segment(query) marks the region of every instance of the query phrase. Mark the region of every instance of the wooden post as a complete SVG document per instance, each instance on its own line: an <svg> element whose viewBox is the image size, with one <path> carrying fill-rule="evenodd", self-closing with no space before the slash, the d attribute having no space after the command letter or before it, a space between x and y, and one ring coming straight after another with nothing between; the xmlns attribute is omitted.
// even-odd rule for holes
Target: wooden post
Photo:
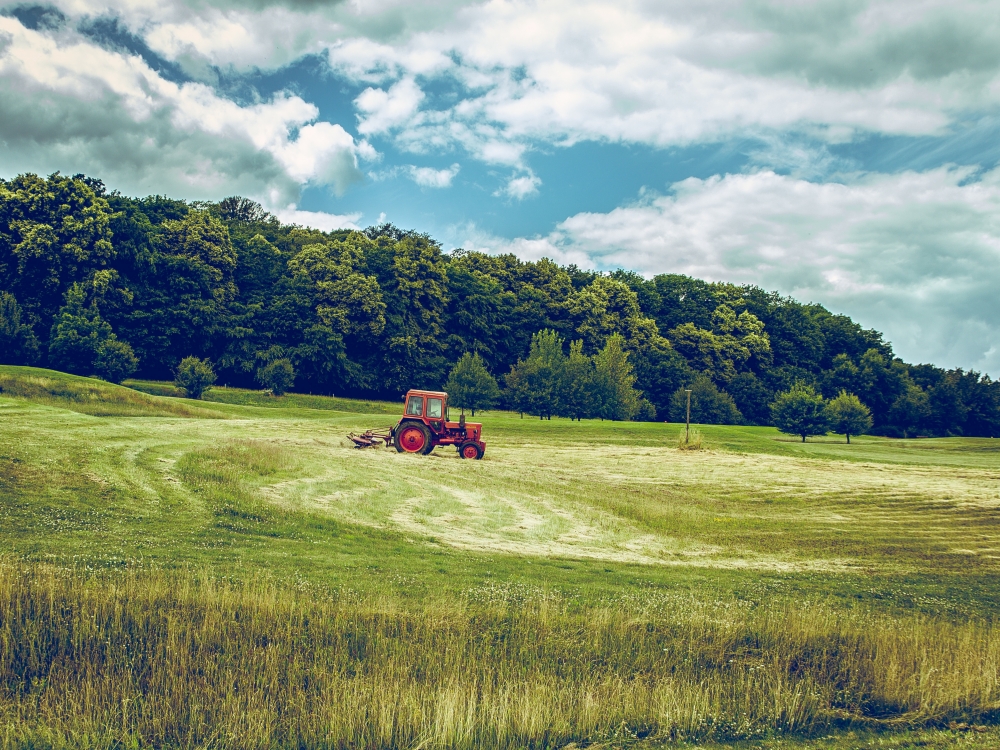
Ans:
<svg viewBox="0 0 1000 750"><path fill-rule="evenodd" d="M687 396L686 426L685 444L689 444L690 421L691 397L692 389L685 389Z"/></svg>

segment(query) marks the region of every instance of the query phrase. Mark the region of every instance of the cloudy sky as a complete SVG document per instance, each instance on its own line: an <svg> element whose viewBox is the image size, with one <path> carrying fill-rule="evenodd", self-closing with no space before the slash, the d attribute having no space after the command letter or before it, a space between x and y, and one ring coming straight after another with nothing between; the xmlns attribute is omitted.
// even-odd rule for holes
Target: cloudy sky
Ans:
<svg viewBox="0 0 1000 750"><path fill-rule="evenodd" d="M1000 0L899 1L629 0L492 0L485 2L398 0L58 0L50 5L5 5L0 13L0 175L86 172L129 194L216 200L235 193L256 198L283 219L326 229L385 221L431 233L447 246L515 253L602 269L625 267L646 274L680 272L711 280L749 282L825 306L885 332L906 360L1000 372Z"/></svg>

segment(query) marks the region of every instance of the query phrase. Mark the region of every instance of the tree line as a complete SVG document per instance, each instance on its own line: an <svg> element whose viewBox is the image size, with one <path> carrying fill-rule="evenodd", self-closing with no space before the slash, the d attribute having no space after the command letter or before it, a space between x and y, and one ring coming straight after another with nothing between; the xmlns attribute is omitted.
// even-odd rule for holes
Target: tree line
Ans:
<svg viewBox="0 0 1000 750"><path fill-rule="evenodd" d="M160 196L134 198L107 191L99 179L55 174L48 177L26 174L0 182L0 362L36 364L120 382L124 377L172 378L187 357L210 363L218 380L231 385L371 397L396 397L410 387L441 388L464 355L475 356L498 383L498 403L533 415L678 420L686 404L685 389L691 389L693 422L772 424L775 397L800 385L827 399L853 393L870 412L873 432L888 435L1000 435L1000 386L983 373L902 362L882 335L815 304L804 304L758 287L706 282L673 273L648 279L629 271L602 273L554 263L457 250L447 253L428 235L386 224L358 231L325 232L281 223L252 201L234 196L217 203L180 201Z"/></svg>

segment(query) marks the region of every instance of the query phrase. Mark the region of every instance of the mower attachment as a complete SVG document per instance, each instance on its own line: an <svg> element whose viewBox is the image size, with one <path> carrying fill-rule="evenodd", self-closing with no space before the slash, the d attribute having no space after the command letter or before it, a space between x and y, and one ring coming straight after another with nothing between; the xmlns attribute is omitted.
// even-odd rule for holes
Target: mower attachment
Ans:
<svg viewBox="0 0 1000 750"><path fill-rule="evenodd" d="M347 436L355 445L358 449L383 446L388 447L392 445L392 437L391 430L380 432L368 430L360 434L351 433Z"/></svg>

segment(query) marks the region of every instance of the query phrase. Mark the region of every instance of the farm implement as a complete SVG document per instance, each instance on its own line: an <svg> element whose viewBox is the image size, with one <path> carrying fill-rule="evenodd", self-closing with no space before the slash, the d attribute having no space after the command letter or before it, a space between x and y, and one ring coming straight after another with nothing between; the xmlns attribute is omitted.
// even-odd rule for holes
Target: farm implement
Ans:
<svg viewBox="0 0 1000 750"><path fill-rule="evenodd" d="M406 396L403 416L395 426L386 430L369 430L361 434L351 433L347 437L360 449L374 447L395 447L398 452L429 454L436 446L454 446L463 459L482 459L486 444L482 439L482 424L466 422L464 412L456 423L449 420L448 393L441 392L410 390Z"/></svg>

